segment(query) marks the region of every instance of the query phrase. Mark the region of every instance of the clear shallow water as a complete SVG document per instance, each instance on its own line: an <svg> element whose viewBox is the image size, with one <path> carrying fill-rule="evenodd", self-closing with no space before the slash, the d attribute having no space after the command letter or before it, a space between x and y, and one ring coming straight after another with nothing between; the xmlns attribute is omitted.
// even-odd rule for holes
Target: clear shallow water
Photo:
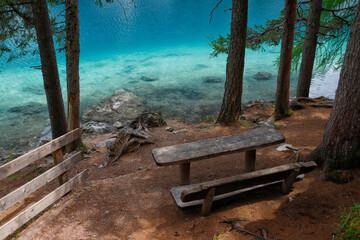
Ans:
<svg viewBox="0 0 360 240"><path fill-rule="evenodd" d="M217 115L223 96L225 77L226 55L210 59L209 37L214 39L219 34L226 34L230 28L230 12L222 11L231 7L231 0L224 1L214 13L211 24L209 24L209 14L218 1L200 0L195 1L187 0L182 1L170 0L163 1L155 0L138 0L136 9L129 0L125 5L128 21L125 19L122 8L115 3L100 8L86 1L80 1L81 47L80 77L81 95L81 112L89 105L98 103L118 89L125 89L144 99L144 104L148 109L161 110L165 118L180 118L190 122L195 122L209 115ZM35 146L40 133L49 123L46 107L46 101L42 81L41 71L28 68L29 66L40 65L38 57L29 56L7 64L3 58L0 63L0 132L0 158L7 155L15 148L26 148ZM273 100L275 95L276 87L277 68L273 66L273 61L280 54L279 47L262 52L247 51L243 91L243 102L260 99ZM249 0L249 25L260 24L267 18L276 17L283 5L283 1ZM331 97L333 93L326 82L328 92L321 92L329 75L316 73L311 96L324 95ZM64 97L66 98L65 65L63 54L58 54L59 70ZM267 81L257 81L253 77L259 71L272 72L273 78ZM291 77L291 95L295 95L296 81L296 73ZM206 77L217 77L223 80L219 83L204 83ZM158 78L158 81L148 82L142 80L142 76ZM330 84L336 86L337 78L336 73L330 73L330 78L335 80Z"/></svg>

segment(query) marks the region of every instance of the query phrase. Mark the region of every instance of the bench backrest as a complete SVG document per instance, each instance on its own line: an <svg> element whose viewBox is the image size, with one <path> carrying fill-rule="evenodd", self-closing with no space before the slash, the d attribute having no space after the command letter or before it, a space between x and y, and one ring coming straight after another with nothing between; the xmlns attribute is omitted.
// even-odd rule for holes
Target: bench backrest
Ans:
<svg viewBox="0 0 360 240"><path fill-rule="evenodd" d="M161 166L177 164L209 158L230 153L253 150L262 147L264 147L281 143L285 141L285 137L273 128L263 127L236 134L215 138L194 142L187 143L173 146L169 146L155 149L152 150L152 154L157 164Z"/></svg>
<svg viewBox="0 0 360 240"><path fill-rule="evenodd" d="M210 189L215 188L215 196L224 194L243 189L255 186L269 183L278 181L287 178L294 169L299 169L298 175L303 174L310 172L317 167L316 162L309 162L291 163L267 169L261 170L256 171L235 176L216 180L208 182L203 183L192 188L188 188L183 191L181 195L181 201L186 202L203 199L207 196L206 195Z"/></svg>

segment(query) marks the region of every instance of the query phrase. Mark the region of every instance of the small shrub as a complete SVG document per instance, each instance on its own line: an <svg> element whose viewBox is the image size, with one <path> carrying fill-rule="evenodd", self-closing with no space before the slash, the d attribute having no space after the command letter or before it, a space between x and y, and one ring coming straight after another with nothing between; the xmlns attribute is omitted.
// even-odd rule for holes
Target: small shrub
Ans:
<svg viewBox="0 0 360 240"><path fill-rule="evenodd" d="M8 163L12 161L13 159L13 155L12 153L6 161L6 163Z"/></svg>
<svg viewBox="0 0 360 240"><path fill-rule="evenodd" d="M247 124L243 123L245 122L240 121L240 126L245 127L247 127Z"/></svg>
<svg viewBox="0 0 360 240"><path fill-rule="evenodd" d="M77 148L77 151L81 151L85 153L88 153L89 150L86 144L85 143L81 143Z"/></svg>
<svg viewBox="0 0 360 240"><path fill-rule="evenodd" d="M340 226L339 226L335 235L335 240L351 240L360 239L360 204L356 203L355 205L349 208L349 212L342 213Z"/></svg>
<svg viewBox="0 0 360 240"><path fill-rule="evenodd" d="M272 123L275 129L280 129L280 127L278 123L278 122L275 121L273 122Z"/></svg>

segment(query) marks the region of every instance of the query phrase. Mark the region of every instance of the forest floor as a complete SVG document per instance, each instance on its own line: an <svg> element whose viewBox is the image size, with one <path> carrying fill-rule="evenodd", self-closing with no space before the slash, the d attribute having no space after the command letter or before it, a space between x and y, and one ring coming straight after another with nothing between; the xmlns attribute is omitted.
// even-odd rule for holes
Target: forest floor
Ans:
<svg viewBox="0 0 360 240"><path fill-rule="evenodd" d="M184 239L205 240L220 239L255 239L251 236L230 230L231 226L218 221L231 218L246 218L250 221L239 221L242 228L261 236L259 227L266 229L270 239L330 239L340 222L340 216L351 206L360 201L360 170L351 171L353 179L350 183L342 184L322 180L320 168L308 174L303 180L294 184L294 190L286 196L272 189L246 194L230 200L216 203L209 217L201 217L199 207L186 210L182 210L177 207L170 194L170 188L179 185L178 166L157 167L150 152L154 148L221 136L249 130L253 127L253 122L243 120L241 125L231 127L213 126L211 120L196 124L186 124L179 120L172 120L166 122L176 130L187 129L188 131L175 134L165 131L165 127L150 129L156 144L141 146L140 150L123 156L114 165L99 169L106 156L106 147L100 147L68 173L72 176L84 169L89 169L90 177L84 185L67 195L45 213L28 226L14 235L20 239L140 239L155 239L159 240ZM314 148L321 142L331 108L308 108L295 111L292 116L278 122L279 130L286 138L286 142L296 147ZM237 153L193 163L191 170L191 183L198 183L244 173L243 168L244 153ZM256 169L264 169L295 161L294 153L290 151L282 152L276 150L277 145L257 150ZM47 169L49 160L45 160L35 165L30 166L22 172L0 182L0 197ZM56 187L56 183L52 182L15 206L0 215L0 226L25 207L33 203ZM83 138L85 142L90 148L95 144L109 138L111 133L99 136ZM258 109L254 106L245 113L250 121L252 111L266 116L274 110L270 107Z"/></svg>

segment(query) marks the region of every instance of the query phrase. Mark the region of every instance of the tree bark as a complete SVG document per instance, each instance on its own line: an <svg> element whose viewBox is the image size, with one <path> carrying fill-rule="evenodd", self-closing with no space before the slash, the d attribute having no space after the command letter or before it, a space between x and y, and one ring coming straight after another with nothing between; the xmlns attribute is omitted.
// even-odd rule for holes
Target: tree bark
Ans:
<svg viewBox="0 0 360 240"><path fill-rule="evenodd" d="M46 95L50 121L51 125L52 137L56 138L66 133L66 120L62 95L57 65L56 57L48 13L48 10L46 0L34 0L31 2L35 26L41 61L44 86Z"/></svg>
<svg viewBox="0 0 360 240"><path fill-rule="evenodd" d="M289 115L289 94L290 80L291 66L292 54L294 35L296 12L297 0L285 0L284 18L283 29L283 33L281 41L281 50L279 70L277 82L276 100L275 109L275 117L277 120L284 117Z"/></svg>
<svg viewBox="0 0 360 240"><path fill-rule="evenodd" d="M80 49L79 38L80 34L79 27L78 0L65 0L66 15L65 19L66 31L66 62L67 84L68 113L68 117L67 121L68 127L68 131L75 129L80 127L80 96L79 73L79 61ZM76 140L69 147L68 151L72 151L81 143L81 139Z"/></svg>
<svg viewBox="0 0 360 240"><path fill-rule="evenodd" d="M229 50L226 69L226 76L225 91L219 116L217 121L222 124L228 125L237 121L241 113L241 105L242 89L244 65L247 25L248 5L248 0L232 0L232 11L231 32Z"/></svg>
<svg viewBox="0 0 360 240"><path fill-rule="evenodd" d="M302 58L299 75L297 90L297 97L309 97L309 92L311 81L316 50L317 42L317 38L319 30L320 24L320 19L322 8L322 0L310 0L310 11L307 20L305 38L303 46Z"/></svg>
<svg viewBox="0 0 360 240"><path fill-rule="evenodd" d="M324 169L325 173L335 169L343 169L355 167L360 167L360 78L360 5L358 5L351 27L346 50L342 67L338 86L335 97L334 105L328 122L326 128L322 142L319 145L310 155L305 156L304 161L313 160L320 164L324 164Z"/></svg>

